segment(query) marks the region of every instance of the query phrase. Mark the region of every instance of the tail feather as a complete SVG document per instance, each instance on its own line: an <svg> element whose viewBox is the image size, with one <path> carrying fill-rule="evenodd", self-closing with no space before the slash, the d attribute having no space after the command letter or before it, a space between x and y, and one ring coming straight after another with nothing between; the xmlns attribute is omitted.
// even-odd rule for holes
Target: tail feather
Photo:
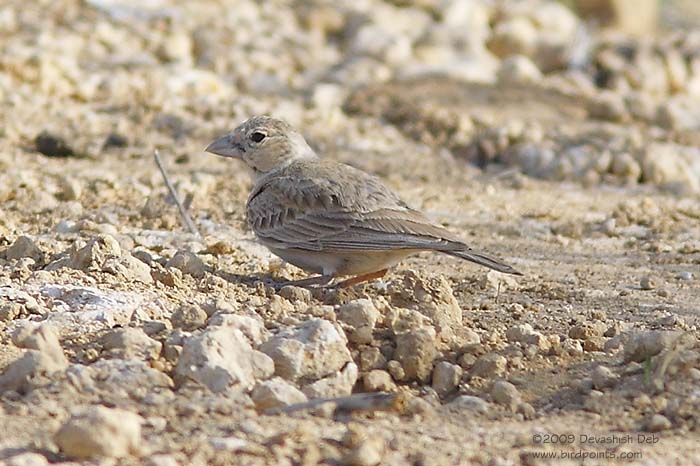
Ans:
<svg viewBox="0 0 700 466"><path fill-rule="evenodd" d="M516 275L524 275L512 267L506 264L484 254L471 250L465 250L463 251L440 251L449 255L470 261L475 263L492 269L501 272Z"/></svg>

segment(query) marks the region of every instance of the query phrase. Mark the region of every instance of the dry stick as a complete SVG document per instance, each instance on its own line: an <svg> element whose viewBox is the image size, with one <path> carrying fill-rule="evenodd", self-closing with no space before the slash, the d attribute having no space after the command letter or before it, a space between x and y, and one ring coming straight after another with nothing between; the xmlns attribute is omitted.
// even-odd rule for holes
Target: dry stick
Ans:
<svg viewBox="0 0 700 466"><path fill-rule="evenodd" d="M272 415L291 413L302 410L311 409L315 408L323 404L330 403L335 404L335 412L370 411L402 410L406 399L405 395L400 393L392 393L376 392L374 393L363 393L335 398L326 398L314 399L310 401L272 408L265 410L263 414Z"/></svg>
<svg viewBox="0 0 700 466"><path fill-rule="evenodd" d="M186 209L178 197L177 193L164 167L160 158L159 152L156 148L154 152L154 159L164 179L166 185L177 206L183 220L185 224L193 235L194 235L199 239L203 238L194 224Z"/></svg>

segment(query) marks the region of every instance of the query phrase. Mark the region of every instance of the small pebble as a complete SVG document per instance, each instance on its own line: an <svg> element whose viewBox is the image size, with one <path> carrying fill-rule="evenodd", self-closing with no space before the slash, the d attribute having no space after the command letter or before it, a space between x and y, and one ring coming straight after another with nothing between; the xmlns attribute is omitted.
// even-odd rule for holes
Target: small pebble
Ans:
<svg viewBox="0 0 700 466"><path fill-rule="evenodd" d="M663 415L659 414L654 414L648 421L646 425L646 430L650 432L659 432L670 429L672 426L670 420Z"/></svg>
<svg viewBox="0 0 700 466"><path fill-rule="evenodd" d="M137 414L120 409L113 409L100 406L92 406L81 412L71 417L59 430L55 436L56 445L67 455L71 457L84 459L91 458L118 458L138 453L142 441L141 430L143 419Z"/></svg>
<svg viewBox="0 0 700 466"><path fill-rule="evenodd" d="M640 280L639 284L641 289L644 290L652 290L657 287L654 281L651 277L647 276L643 276Z"/></svg>
<svg viewBox="0 0 700 466"><path fill-rule="evenodd" d="M503 405L514 411L521 401L520 394L514 385L506 381L497 381L494 385L491 391L491 396L496 403Z"/></svg>
<svg viewBox="0 0 700 466"><path fill-rule="evenodd" d="M37 151L49 157L57 157L62 158L74 156L75 152L71 146L60 136L54 134L46 130L44 130L35 137L35 146Z"/></svg>

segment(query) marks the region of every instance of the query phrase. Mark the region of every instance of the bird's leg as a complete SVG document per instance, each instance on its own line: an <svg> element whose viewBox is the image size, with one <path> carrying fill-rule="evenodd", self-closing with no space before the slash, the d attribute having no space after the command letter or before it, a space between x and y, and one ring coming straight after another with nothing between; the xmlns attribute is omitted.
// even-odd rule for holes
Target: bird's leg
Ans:
<svg viewBox="0 0 700 466"><path fill-rule="evenodd" d="M317 276L304 279L282 282L277 286L280 288L287 286L312 287L313 286L321 286L325 285L329 283L333 277L330 275L321 275Z"/></svg>
<svg viewBox="0 0 700 466"><path fill-rule="evenodd" d="M388 269L383 269L378 271L366 274L360 275L354 277L338 283L335 287L338 288L346 288L367 281L383 277L387 273Z"/></svg>

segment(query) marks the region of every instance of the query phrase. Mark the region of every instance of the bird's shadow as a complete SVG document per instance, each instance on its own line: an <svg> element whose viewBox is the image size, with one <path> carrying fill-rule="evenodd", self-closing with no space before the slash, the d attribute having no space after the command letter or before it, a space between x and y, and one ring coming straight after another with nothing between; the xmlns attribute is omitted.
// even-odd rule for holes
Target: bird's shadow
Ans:
<svg viewBox="0 0 700 466"><path fill-rule="evenodd" d="M262 285L276 292L280 291L284 286L289 285L289 281L275 277L270 273L250 274L246 275L220 270L216 270L210 267L208 270L212 274L229 282L229 283L242 285L252 289ZM353 288L337 288L333 286L311 286L306 288L311 291L313 298L318 300L326 304L342 304L357 298L365 297L363 292L364 288L360 290Z"/></svg>
<svg viewBox="0 0 700 466"><path fill-rule="evenodd" d="M280 288L283 282L276 279L271 273L253 274L247 274L245 275L212 268L209 268L208 272L233 284L243 285L251 288L256 287L258 283L277 289Z"/></svg>

